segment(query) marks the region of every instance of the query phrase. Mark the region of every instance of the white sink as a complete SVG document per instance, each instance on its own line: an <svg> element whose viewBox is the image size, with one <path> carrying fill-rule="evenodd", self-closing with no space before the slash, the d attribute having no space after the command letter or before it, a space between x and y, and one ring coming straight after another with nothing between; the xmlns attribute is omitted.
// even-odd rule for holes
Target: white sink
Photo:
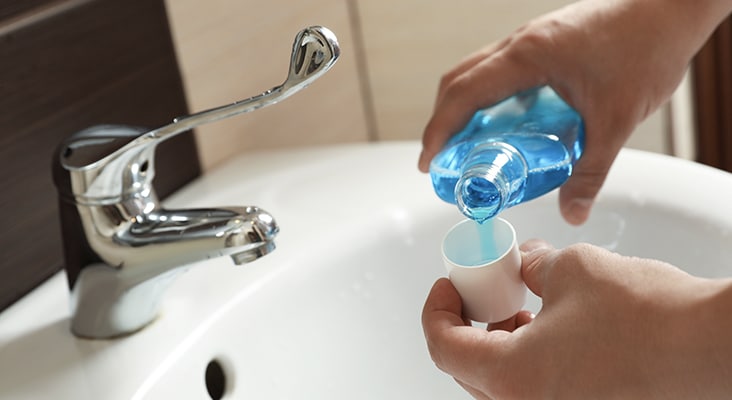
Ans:
<svg viewBox="0 0 732 400"><path fill-rule="evenodd" d="M69 333L66 278L61 273L0 315L0 399L210 399L204 372L213 359L222 367L225 383L209 378L212 392L223 390L225 399L469 399L462 389L433 365L426 350L420 323L421 307L432 282L444 274L439 248L444 232L462 218L455 207L438 201L427 176L416 172L417 142L355 145L243 155L190 185L169 200L167 206L259 205L275 215L281 227L276 251L258 261L237 268L226 258L201 262L180 278L167 293L160 318L146 329L126 338L110 341L79 340ZM732 175L669 157L626 150L619 157L588 223L578 228L567 225L559 218L556 192L501 214L513 223L521 240L539 236L559 246L585 240L625 254L658 258L675 264L697 275L710 277L732 275ZM527 308L539 311L540 300L531 297Z"/></svg>

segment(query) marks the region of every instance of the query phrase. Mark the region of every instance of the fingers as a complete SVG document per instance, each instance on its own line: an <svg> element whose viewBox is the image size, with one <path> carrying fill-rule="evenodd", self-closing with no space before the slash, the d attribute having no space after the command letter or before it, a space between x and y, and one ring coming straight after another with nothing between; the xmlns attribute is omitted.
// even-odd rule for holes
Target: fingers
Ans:
<svg viewBox="0 0 732 400"><path fill-rule="evenodd" d="M469 385L457 379L454 380L467 392L474 398L477 400L492 400L491 398L486 395L481 391L480 390Z"/></svg>
<svg viewBox="0 0 732 400"><path fill-rule="evenodd" d="M461 73L447 76L447 81L442 83L441 90L433 114L426 127L423 136L423 148L418 164L420 171L427 172L431 160L441 149L448 138L464 127L476 111L494 104L520 91L544 84L546 80L538 67L516 55L516 51L509 51L503 48L479 60L471 58L465 63L471 66L466 69L462 67L458 69Z"/></svg>
<svg viewBox="0 0 732 400"><path fill-rule="evenodd" d="M548 257L554 250L552 246L543 240L533 239L523 243L520 247L522 254L522 277L526 285L532 292L541 297L546 280L547 270L553 266L552 260Z"/></svg>
<svg viewBox="0 0 732 400"><path fill-rule="evenodd" d="M532 313L524 310L525 311L521 311L512 317L506 320L500 322L492 323L488 325L488 331L501 330L511 332L520 327L527 324L532 321L534 317Z"/></svg>
<svg viewBox="0 0 732 400"><path fill-rule="evenodd" d="M462 326L466 325L462 317L462 302L459 295L450 281L446 278L442 278L435 282L426 302L424 307L422 316L424 329L439 330L446 329L455 326Z"/></svg>
<svg viewBox="0 0 732 400"><path fill-rule="evenodd" d="M588 150L578 162L572 175L561 187L559 193L560 211L564 219L570 224L579 225L585 222L588 218L595 199L604 183L610 168L619 150L614 144L594 143L588 146ZM600 147L604 147L599 151L593 151ZM598 137L604 136L597 134Z"/></svg>
<svg viewBox="0 0 732 400"><path fill-rule="evenodd" d="M471 54L459 63L451 70L442 77L438 89L435 105L437 106L440 102L446 90L456 78L472 68L483 60L489 58L494 53L504 47L510 40L507 38L501 41L496 42L481 49Z"/></svg>
<svg viewBox="0 0 732 400"><path fill-rule="evenodd" d="M448 279L444 278L437 281L433 287L426 301L422 316L422 323L429 350L433 360L439 368L459 380L469 385L476 386L485 380L496 366L502 350L505 346L509 333L502 331L489 332L466 325L461 317L461 303L459 295Z"/></svg>

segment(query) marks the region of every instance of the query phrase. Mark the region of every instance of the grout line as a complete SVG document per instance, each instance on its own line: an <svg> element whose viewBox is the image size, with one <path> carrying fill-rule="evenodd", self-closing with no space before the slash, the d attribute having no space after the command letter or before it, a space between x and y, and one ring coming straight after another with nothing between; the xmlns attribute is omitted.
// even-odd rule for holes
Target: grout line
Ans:
<svg viewBox="0 0 732 400"><path fill-rule="evenodd" d="M354 43L354 52L363 106L363 111L365 116L368 142L376 142L380 140L379 135L372 88L369 72L367 60L365 43L361 21L361 16L358 7L357 0L346 0L350 25Z"/></svg>

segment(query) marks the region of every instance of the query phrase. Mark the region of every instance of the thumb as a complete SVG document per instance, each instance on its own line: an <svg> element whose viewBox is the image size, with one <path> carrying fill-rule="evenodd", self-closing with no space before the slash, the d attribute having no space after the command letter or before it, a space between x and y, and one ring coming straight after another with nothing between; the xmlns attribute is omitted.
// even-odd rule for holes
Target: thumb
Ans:
<svg viewBox="0 0 732 400"><path fill-rule="evenodd" d="M584 170L579 168L560 189L559 195L560 209L562 215L567 222L573 225L579 225L585 222L588 218L595 198L603 184L608 170L601 172L595 172Z"/></svg>
<svg viewBox="0 0 732 400"><path fill-rule="evenodd" d="M574 225L579 225L585 222L589 216L594 200L604 183L611 167L623 143L618 137L611 137L607 143L597 143L597 141L587 144L585 153L577 163L573 173L570 177L561 187L559 193L560 210L562 215L567 222ZM587 138L589 143L592 138Z"/></svg>
<svg viewBox="0 0 732 400"><path fill-rule="evenodd" d="M438 367L462 382L475 387L481 385L488 371L495 373L503 368L498 359L505 347L511 333L503 331L495 331L491 332L466 325L461 316L461 301L457 291L448 279L442 278L435 283L425 303L422 316L422 323L428 349L433 360Z"/></svg>
<svg viewBox="0 0 732 400"><path fill-rule="evenodd" d="M552 254L555 250L549 243L539 239L532 239L519 246L522 253L522 265L521 270L522 274L522 278L529 289L535 294L541 298L542 292L546 279L546 274L548 270L553 265L548 256Z"/></svg>

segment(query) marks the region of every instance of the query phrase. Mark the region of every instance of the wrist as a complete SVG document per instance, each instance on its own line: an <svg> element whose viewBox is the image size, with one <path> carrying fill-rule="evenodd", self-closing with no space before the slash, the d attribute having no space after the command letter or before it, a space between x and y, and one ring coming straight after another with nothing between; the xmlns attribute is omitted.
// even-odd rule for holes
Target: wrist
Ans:
<svg viewBox="0 0 732 400"><path fill-rule="evenodd" d="M698 51L718 26L732 11L732 0L625 0L625 9L631 14L646 21L646 26L651 30L655 29L660 36L671 36L677 48L690 58Z"/></svg>
<svg viewBox="0 0 732 400"><path fill-rule="evenodd" d="M732 279L698 279L694 294L696 299L687 310L687 318L680 318L688 323L686 327L688 334L686 338L687 343L682 344L683 348L689 349L692 353L686 355L680 354L680 357L695 357L694 385L699 389L695 393L715 394L709 398L726 398L732 391Z"/></svg>
<svg viewBox="0 0 732 400"><path fill-rule="evenodd" d="M640 360L642 364L639 370L650 391L655 397L669 399L714 398L728 398L732 390L732 324L732 279L722 280L705 279L686 275L677 279L667 275L664 280L667 284L664 294L652 293L656 304L652 313L656 318L649 317L649 337L645 344L649 351Z"/></svg>
<svg viewBox="0 0 732 400"><path fill-rule="evenodd" d="M661 3L666 5L675 4L681 23L688 27L690 37L696 44L699 49L719 25L729 16L732 11L732 0L694 0L674 1L662 0Z"/></svg>

